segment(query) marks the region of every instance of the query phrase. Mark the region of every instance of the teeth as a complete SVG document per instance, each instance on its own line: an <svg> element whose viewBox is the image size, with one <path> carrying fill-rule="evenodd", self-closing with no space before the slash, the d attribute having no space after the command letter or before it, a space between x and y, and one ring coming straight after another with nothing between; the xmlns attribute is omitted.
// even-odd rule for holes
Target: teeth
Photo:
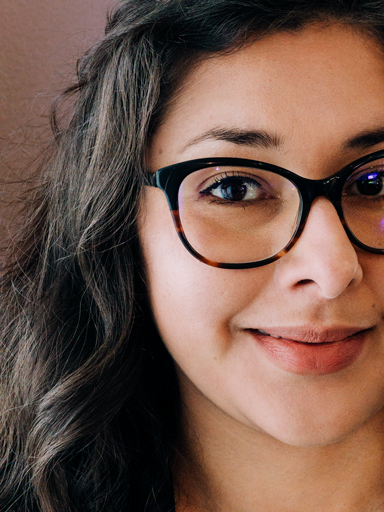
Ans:
<svg viewBox="0 0 384 512"><path fill-rule="evenodd" d="M281 339L281 337L276 335L272 335L265 331L261 329L258 329L258 331L262 334L273 337L277 339Z"/></svg>

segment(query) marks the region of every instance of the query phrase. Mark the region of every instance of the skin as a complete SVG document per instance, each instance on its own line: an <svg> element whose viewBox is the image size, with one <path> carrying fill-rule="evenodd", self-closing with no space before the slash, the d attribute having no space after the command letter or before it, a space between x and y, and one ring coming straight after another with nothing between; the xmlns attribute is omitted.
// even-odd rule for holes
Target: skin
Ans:
<svg viewBox="0 0 384 512"><path fill-rule="evenodd" d="M154 316L162 337L177 366L183 402L183 455L177 463L178 511L268 512L383 511L384 399L384 256L369 253L352 246L332 205L324 197L314 201L304 232L294 248L275 263L255 269L229 270L206 266L189 254L178 239L163 192L148 186L143 201L140 235ZM149 153L152 170L181 161L208 156L236 156L271 162L309 178L325 178L362 155L384 148L384 140L375 140L365 147L345 148L346 141L361 133L381 128L384 123L384 62L382 53L373 40L344 26L334 25L311 25L297 33L272 35L231 54L205 60L191 73L154 139ZM324 375L300 375L281 369L272 362L244 328L267 329L277 326L310 326L314 332L328 326L350 326L371 327L362 353L353 364L338 372ZM278 136L282 143L276 148L237 144L211 138L190 143L212 128L262 130Z"/></svg>

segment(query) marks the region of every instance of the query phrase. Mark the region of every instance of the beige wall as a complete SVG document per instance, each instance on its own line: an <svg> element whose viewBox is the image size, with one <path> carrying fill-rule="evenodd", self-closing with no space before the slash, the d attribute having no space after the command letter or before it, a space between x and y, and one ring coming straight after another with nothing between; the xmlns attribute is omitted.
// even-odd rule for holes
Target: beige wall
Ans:
<svg viewBox="0 0 384 512"><path fill-rule="evenodd" d="M39 151L49 134L47 115L51 102L57 92L70 82L77 59L92 42L102 35L108 9L115 5L116 0L0 0L0 178L2 182L16 179L25 174L25 168L29 159ZM0 203L4 203L12 194L11 187L2 185L0 189ZM4 209L0 207L0 222L8 215Z"/></svg>

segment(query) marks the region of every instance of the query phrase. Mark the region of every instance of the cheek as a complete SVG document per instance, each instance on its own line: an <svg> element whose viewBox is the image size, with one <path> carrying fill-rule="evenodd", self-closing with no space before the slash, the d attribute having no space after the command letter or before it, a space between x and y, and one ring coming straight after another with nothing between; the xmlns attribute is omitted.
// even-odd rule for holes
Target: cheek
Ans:
<svg viewBox="0 0 384 512"><path fill-rule="evenodd" d="M384 255L371 253L359 250L359 259L363 272L364 280L364 284L371 292L373 298L372 305L372 309L378 309L382 312L384 309Z"/></svg>
<svg viewBox="0 0 384 512"><path fill-rule="evenodd" d="M192 356L198 345L205 352L210 348L206 341L215 339L223 349L229 341L231 333L231 321L238 313L249 305L259 293L266 278L260 269L234 271L214 268L202 263L188 253L179 239L164 195L161 191L154 189L148 191L143 203L143 213L139 229L141 247L145 263L148 288L152 309L160 332L169 349L176 360L178 351ZM257 272L258 277L250 279Z"/></svg>

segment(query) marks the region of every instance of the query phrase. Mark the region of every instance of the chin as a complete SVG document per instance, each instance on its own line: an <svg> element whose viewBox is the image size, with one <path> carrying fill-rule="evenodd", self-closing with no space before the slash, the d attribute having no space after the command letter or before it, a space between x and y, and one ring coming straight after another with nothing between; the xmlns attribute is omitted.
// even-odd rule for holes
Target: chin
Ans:
<svg viewBox="0 0 384 512"><path fill-rule="evenodd" d="M322 447L339 443L352 436L364 425L364 422L351 422L343 423L333 420L317 422L301 419L296 422L288 421L274 425L266 426L262 431L268 436L286 445L299 448Z"/></svg>
<svg viewBox="0 0 384 512"><path fill-rule="evenodd" d="M323 447L341 442L348 437L353 432L315 432L307 431L305 432L286 432L275 438L282 443L293 447L300 448Z"/></svg>

